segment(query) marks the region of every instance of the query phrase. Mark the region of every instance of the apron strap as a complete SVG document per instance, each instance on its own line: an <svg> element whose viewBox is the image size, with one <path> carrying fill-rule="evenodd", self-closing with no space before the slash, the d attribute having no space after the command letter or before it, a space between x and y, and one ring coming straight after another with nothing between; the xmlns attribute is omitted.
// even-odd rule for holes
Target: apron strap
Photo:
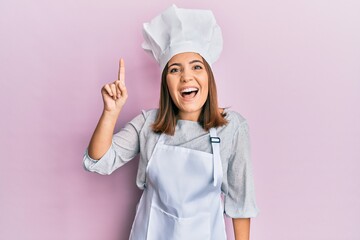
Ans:
<svg viewBox="0 0 360 240"><path fill-rule="evenodd" d="M165 136L166 134L165 133L161 133L158 139L157 143L164 143L165 141Z"/></svg>
<svg viewBox="0 0 360 240"><path fill-rule="evenodd" d="M211 128L210 131L210 141L212 146L213 154L213 186L216 187L217 185L217 178L219 166L217 166L221 163L220 152L220 139L221 138L217 137L217 132L215 128Z"/></svg>
<svg viewBox="0 0 360 240"><path fill-rule="evenodd" d="M155 152L160 142L161 145L162 144L165 142L165 133L161 133L157 141L153 150L153 154ZM148 161L146 168L146 170L144 183L143 185L145 190L147 187L147 171L149 164L149 163Z"/></svg>

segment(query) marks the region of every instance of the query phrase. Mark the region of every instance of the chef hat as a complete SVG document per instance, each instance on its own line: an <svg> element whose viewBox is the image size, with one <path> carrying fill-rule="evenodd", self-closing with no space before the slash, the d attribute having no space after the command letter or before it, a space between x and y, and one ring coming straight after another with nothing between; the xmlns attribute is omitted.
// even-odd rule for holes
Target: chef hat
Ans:
<svg viewBox="0 0 360 240"><path fill-rule="evenodd" d="M145 41L143 42L142 46L147 52L151 53L160 66L162 71L167 63L174 55L185 52L195 52L200 54L210 65L217 60L222 50L222 35L220 27L217 24L212 11L208 10L186 9L178 8L174 4L159 15L154 18L149 22L143 24L143 33Z"/></svg>

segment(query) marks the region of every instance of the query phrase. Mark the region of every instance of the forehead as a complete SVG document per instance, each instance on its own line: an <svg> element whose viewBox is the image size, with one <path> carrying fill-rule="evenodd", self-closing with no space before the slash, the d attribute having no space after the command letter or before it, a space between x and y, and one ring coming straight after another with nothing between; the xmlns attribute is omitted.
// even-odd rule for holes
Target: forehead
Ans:
<svg viewBox="0 0 360 240"><path fill-rule="evenodd" d="M180 53L173 56L169 61L169 65L175 63L187 63L194 60L200 60L202 63L202 58L200 54L193 52L186 52L184 53Z"/></svg>

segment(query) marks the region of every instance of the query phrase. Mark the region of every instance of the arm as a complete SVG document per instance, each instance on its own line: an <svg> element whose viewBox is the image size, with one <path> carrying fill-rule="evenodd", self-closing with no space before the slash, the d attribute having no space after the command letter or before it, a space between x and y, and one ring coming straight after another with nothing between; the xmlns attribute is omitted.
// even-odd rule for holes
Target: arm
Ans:
<svg viewBox="0 0 360 240"><path fill-rule="evenodd" d="M250 218L234 218L232 219L233 223L233 226L234 230L235 240L249 240L250 238Z"/></svg>
<svg viewBox="0 0 360 240"><path fill-rule="evenodd" d="M118 80L110 84L105 84L101 90L104 104L104 109L99 121L90 141L88 149L89 156L94 159L98 160L104 155L111 145L112 141L112 138L116 122L122 108L126 101L127 97L127 91L125 85L125 68L123 60L120 60Z"/></svg>
<svg viewBox="0 0 360 240"><path fill-rule="evenodd" d="M228 171L228 188L227 195L225 195L225 214L232 218L233 223L234 235L236 240L250 240L250 218L257 216L258 210L255 198L255 194L252 170L251 157L251 152L249 130L248 123L243 121L235 132L233 142L232 151L232 155L229 160Z"/></svg>
<svg viewBox="0 0 360 240"><path fill-rule="evenodd" d="M111 145L112 141L112 138L116 122L118 117L118 113L112 113L104 110L100 118L96 128L94 132L90 141L88 149L88 153L91 158L95 160L98 160L104 155Z"/></svg>

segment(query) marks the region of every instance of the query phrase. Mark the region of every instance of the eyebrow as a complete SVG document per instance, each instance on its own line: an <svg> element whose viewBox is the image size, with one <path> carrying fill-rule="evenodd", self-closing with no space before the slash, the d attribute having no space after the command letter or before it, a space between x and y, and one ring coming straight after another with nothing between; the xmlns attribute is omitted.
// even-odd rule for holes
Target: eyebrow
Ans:
<svg viewBox="0 0 360 240"><path fill-rule="evenodd" d="M193 60L188 63L191 64L198 62L203 64L204 66L204 63L202 61L198 60ZM177 66L181 66L181 64L179 63L174 63L168 66L169 69L170 67L176 65Z"/></svg>

